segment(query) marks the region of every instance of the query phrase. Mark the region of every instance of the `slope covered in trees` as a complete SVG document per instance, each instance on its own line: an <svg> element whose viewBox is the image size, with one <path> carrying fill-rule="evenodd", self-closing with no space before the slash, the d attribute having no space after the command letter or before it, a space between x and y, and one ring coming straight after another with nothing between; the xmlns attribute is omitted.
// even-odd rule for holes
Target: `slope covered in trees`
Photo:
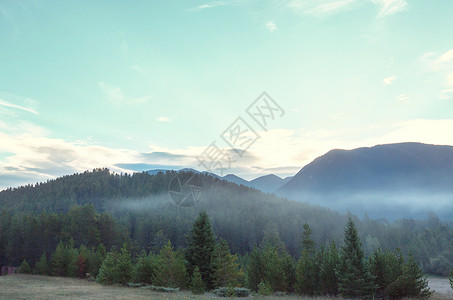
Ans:
<svg viewBox="0 0 453 300"><path fill-rule="evenodd" d="M266 227L263 242L249 255L242 256L242 264L237 263L237 255L232 255L225 240L218 238L212 228L207 213L202 210L193 223L191 231L187 238L187 247L175 249L169 240L157 251L142 250L139 254L135 254L133 242L124 242L119 250L114 246L107 252L102 243L97 244L97 249L82 244L77 248L71 238L68 242L60 241L48 261L44 252L36 263L30 265L25 257L21 264L19 272L69 277L87 278L106 285L118 285L134 287L143 286L156 291L175 291L179 289L189 289L195 294L202 294L206 291L213 291L216 295L246 297L252 292L262 295L270 295L295 294L307 296L319 295L338 296L363 299L367 298L400 299L406 297L429 298L432 292L427 285L427 281L420 267L410 254L406 259L400 252L376 249L369 259L365 259L360 238L354 220L349 217L344 233L344 244L338 252L334 243L329 247L322 245L317 249L315 242L311 238L311 227L304 223L304 234L300 249L303 254L297 260L288 253L273 224Z"/></svg>
<svg viewBox="0 0 453 300"><path fill-rule="evenodd" d="M0 264L19 265L25 256L31 264L38 260L43 252L50 254L61 239L67 242L72 238L76 248L83 244L89 247L101 242L109 250L113 245L119 249L124 241L134 246L130 249L135 256L143 249L148 251L159 249L169 240L177 248L188 246L185 237L199 211L203 209L210 215L212 227L218 236L226 240L232 253L242 255L249 253L265 239L264 229L271 228L278 232L287 252L296 259L303 254L299 250L305 223L311 224L311 239L319 246L334 241L339 247L343 241L343 228L347 221L347 216L321 207L290 201L198 173L205 185L203 199L196 207L182 208L175 206L167 194L169 181L177 174L173 172L151 175L144 173L129 175L112 174L106 168L68 176L44 183L0 192ZM450 224L439 221L436 215L431 214L424 220L402 219L390 223L385 220L355 219L363 245L364 253L367 258L379 247L392 250L400 248L403 254L413 251L415 260L423 265L424 271L440 275L448 275L453 266L453 229ZM192 173L180 173L181 178L192 176Z"/></svg>

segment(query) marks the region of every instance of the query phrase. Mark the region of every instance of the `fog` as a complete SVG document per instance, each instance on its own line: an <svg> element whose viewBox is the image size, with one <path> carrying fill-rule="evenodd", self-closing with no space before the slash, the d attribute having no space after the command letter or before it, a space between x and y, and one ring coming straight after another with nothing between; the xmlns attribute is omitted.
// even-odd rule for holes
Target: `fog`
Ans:
<svg viewBox="0 0 453 300"><path fill-rule="evenodd" d="M343 212L349 211L361 217L367 215L373 218L384 218L391 220L402 218L425 218L429 212L435 212L442 220L453 220L453 195L450 193L430 193L423 190L410 190L412 191L384 192L371 191L353 192L347 192L315 193L300 193L287 197L296 201L306 202L319 205Z"/></svg>

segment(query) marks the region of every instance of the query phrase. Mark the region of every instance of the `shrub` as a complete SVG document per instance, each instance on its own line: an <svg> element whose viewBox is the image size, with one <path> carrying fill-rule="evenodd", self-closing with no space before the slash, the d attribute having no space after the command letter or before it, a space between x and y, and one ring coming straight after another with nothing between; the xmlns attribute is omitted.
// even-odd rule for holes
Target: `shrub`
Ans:
<svg viewBox="0 0 453 300"><path fill-rule="evenodd" d="M220 297L247 297L249 296L251 292L250 289L245 288L233 287L220 287L212 291L214 294ZM233 291L234 295L229 294Z"/></svg>
<svg viewBox="0 0 453 300"><path fill-rule="evenodd" d="M258 286L258 294L264 296L268 296L272 294L273 292L271 286L266 282L261 281Z"/></svg>
<svg viewBox="0 0 453 300"><path fill-rule="evenodd" d="M205 290L205 288L198 266L196 266L193 273L192 280L190 288L191 288L192 294L204 294Z"/></svg>
<svg viewBox="0 0 453 300"><path fill-rule="evenodd" d="M19 272L23 274L31 274L31 270L30 266L26 260L24 259L21 264L19 268Z"/></svg>
<svg viewBox="0 0 453 300"><path fill-rule="evenodd" d="M179 290L179 288L175 288L165 287L160 286L146 285L147 286L143 286L142 288L151 290L156 292L171 293L178 292Z"/></svg>

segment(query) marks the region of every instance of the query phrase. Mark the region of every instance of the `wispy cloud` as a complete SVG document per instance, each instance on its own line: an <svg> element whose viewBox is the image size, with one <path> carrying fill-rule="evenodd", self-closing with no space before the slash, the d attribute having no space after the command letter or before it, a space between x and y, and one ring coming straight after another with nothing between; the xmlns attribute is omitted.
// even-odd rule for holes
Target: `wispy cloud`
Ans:
<svg viewBox="0 0 453 300"><path fill-rule="evenodd" d="M393 83L393 81L397 78L395 77L397 76L394 75L384 78L382 82L384 83L382 84L389 85Z"/></svg>
<svg viewBox="0 0 453 300"><path fill-rule="evenodd" d="M373 3L379 6L380 6L380 10L378 14L378 18L383 17L397 13L402 11L406 9L408 5L406 1L404 0L372 0Z"/></svg>
<svg viewBox="0 0 453 300"><path fill-rule="evenodd" d="M0 98L0 106L4 106L4 107L16 109L25 111L30 113L37 114L38 114L38 112L30 108L25 107L11 103L8 102Z"/></svg>
<svg viewBox="0 0 453 300"><path fill-rule="evenodd" d="M278 29L278 28L275 22L271 20L272 21L268 21L266 24L267 29L271 32L273 32Z"/></svg>
<svg viewBox="0 0 453 300"><path fill-rule="evenodd" d="M439 98L442 100L450 99L452 97L453 93L453 89L445 89L441 91L439 95Z"/></svg>
<svg viewBox="0 0 453 300"><path fill-rule="evenodd" d="M329 115L329 119L333 120L337 120L338 119L344 115L344 113L335 113L337 114L333 114Z"/></svg>
<svg viewBox="0 0 453 300"><path fill-rule="evenodd" d="M425 72L435 72L438 76L442 76L444 79L444 85L449 86L453 86L453 49L451 49L439 55L438 53L434 52L429 52L424 54L420 56L419 60L423 66Z"/></svg>
<svg viewBox="0 0 453 300"><path fill-rule="evenodd" d="M130 70L131 69L141 74L143 74L145 71L143 67L137 64L130 66Z"/></svg>
<svg viewBox="0 0 453 300"><path fill-rule="evenodd" d="M409 103L410 101L408 96L404 93L402 94L400 94L396 99L397 101L405 103Z"/></svg>
<svg viewBox="0 0 453 300"><path fill-rule="evenodd" d="M219 6L223 6L228 4L228 2L226 1L210 1L210 2L196 6L196 7L190 9L190 11L199 11L207 9L212 8Z"/></svg>
<svg viewBox="0 0 453 300"><path fill-rule="evenodd" d="M451 66L453 63L453 49L451 49L439 55L438 53L434 52L428 52L420 56L419 60L429 68L433 70L437 70L442 69L442 68Z"/></svg>
<svg viewBox="0 0 453 300"><path fill-rule="evenodd" d="M171 120L170 118L163 116L159 116L156 120L156 121L161 122L170 122Z"/></svg>
<svg viewBox="0 0 453 300"><path fill-rule="evenodd" d="M451 49L449 50L438 57L435 62L437 64L443 64L449 62L453 60L453 49Z"/></svg>
<svg viewBox="0 0 453 300"><path fill-rule="evenodd" d="M101 89L102 92L107 99L116 106L129 105L137 105L145 103L149 101L152 97L152 95L147 95L140 97L134 97L126 96L118 86L110 85L104 82L99 82L98 85Z"/></svg>
<svg viewBox="0 0 453 300"><path fill-rule="evenodd" d="M361 2L357 0L321 0L317 1L309 0L290 0L287 5L288 7L292 9L298 13L306 15L312 15L320 17L331 15L336 13L346 11L355 8Z"/></svg>
<svg viewBox="0 0 453 300"><path fill-rule="evenodd" d="M0 106L5 108L10 109L18 110L28 112L34 114L38 114L38 112L31 106L35 106L36 102L36 100L16 95L10 94L11 93L0 92Z"/></svg>
<svg viewBox="0 0 453 300"><path fill-rule="evenodd" d="M357 0L290 0L286 3L288 7L301 14L308 15L312 15L318 17L323 17L351 10L356 8L365 3L365 1ZM371 0L372 3L381 7L377 16L379 18L397 13L406 9L408 5L405 0Z"/></svg>

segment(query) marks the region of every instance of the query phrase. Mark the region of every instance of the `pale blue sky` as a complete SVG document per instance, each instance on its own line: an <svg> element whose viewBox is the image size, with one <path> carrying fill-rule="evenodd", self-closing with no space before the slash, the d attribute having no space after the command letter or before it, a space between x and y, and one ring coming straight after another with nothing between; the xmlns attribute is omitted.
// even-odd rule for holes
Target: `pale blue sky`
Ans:
<svg viewBox="0 0 453 300"><path fill-rule="evenodd" d="M0 0L0 188L31 182L104 166L119 172L171 165L197 168L196 157L213 141L227 149L219 136L238 116L246 117L245 108L266 90L286 112L282 118L276 119L242 158L238 157L229 171L249 179L264 174L291 175L314 158L333 148L351 148L390 142L414 141L453 145L453 1L397 0L322 0L128 1L76 1Z"/></svg>

